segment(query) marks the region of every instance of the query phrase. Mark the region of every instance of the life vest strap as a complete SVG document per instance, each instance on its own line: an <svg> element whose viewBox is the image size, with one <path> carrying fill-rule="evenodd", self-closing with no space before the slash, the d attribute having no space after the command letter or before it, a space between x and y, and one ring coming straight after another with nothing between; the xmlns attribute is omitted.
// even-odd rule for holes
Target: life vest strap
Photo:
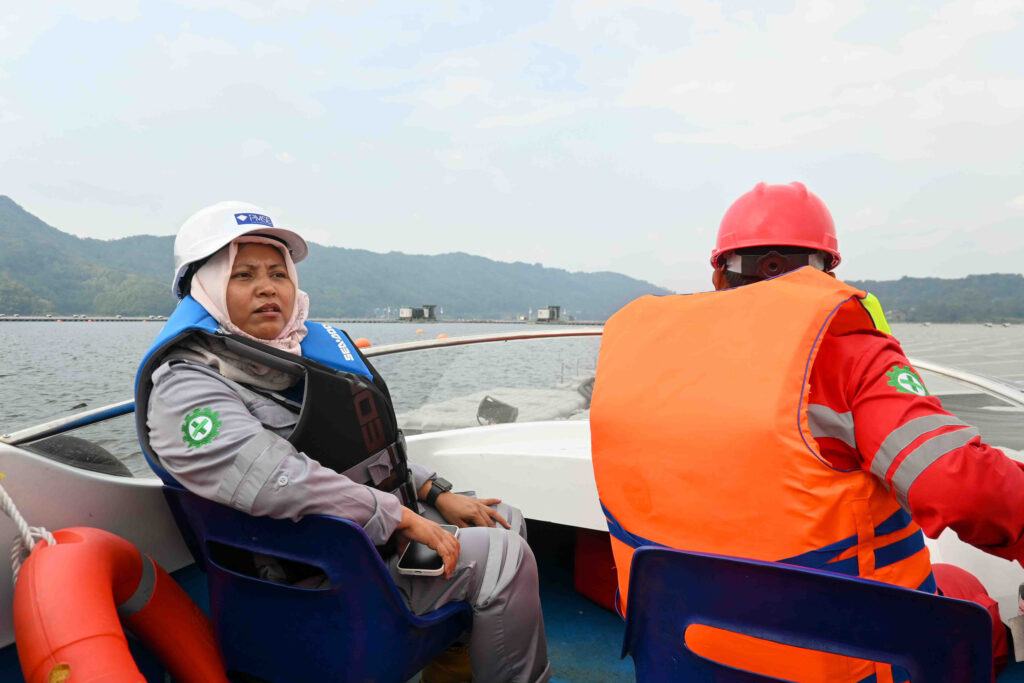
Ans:
<svg viewBox="0 0 1024 683"><path fill-rule="evenodd" d="M632 533L625 529L603 503L600 504L605 515L610 535L630 547L634 549L644 546L668 547L663 544L653 541Z"/></svg>
<svg viewBox="0 0 1024 683"><path fill-rule="evenodd" d="M397 440L341 473L352 480L393 494L399 497L403 505L415 509L415 491L411 491L411 472L407 465L406 456L406 448L404 435L399 429Z"/></svg>
<svg viewBox="0 0 1024 683"><path fill-rule="evenodd" d="M839 560L840 555L855 547L859 537L855 534L822 548L809 551L800 555L778 560L780 562L815 569L820 569L853 576L860 576L857 555ZM875 548L875 568L881 568L908 558L924 548L923 536L918 532L905 537L899 538L888 544ZM875 538L895 534L908 528L913 524L913 520L905 510L899 508L888 518L874 528L873 534Z"/></svg>
<svg viewBox="0 0 1024 683"><path fill-rule="evenodd" d="M856 577L860 574L857 555L840 560L835 559L858 544L858 537L854 535L827 546L789 558L774 560L780 563L827 571ZM904 560L919 552L925 547L921 533L917 532L874 549L876 568L882 568ZM612 537L633 549L646 546L668 547L663 544L630 532L617 520L612 512L602 503L602 508ZM914 522L903 509L899 509L875 528L875 537L893 534L909 527ZM917 589L927 592L935 593L935 578L930 575Z"/></svg>

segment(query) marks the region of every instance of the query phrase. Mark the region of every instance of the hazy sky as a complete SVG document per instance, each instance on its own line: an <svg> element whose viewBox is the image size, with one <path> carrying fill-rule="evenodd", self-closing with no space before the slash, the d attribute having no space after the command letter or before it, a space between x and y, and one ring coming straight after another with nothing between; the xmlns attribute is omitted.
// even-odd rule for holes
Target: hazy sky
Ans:
<svg viewBox="0 0 1024 683"><path fill-rule="evenodd" d="M38 2L4 3L0 11L0 191L60 230L105 239L143 233L170 235L191 212L221 199L244 199L274 210L277 220L318 243L380 251L435 253L457 251L572 270L614 270L680 291L708 288L709 255L719 220L731 201L760 182L803 181L829 205L837 224L846 279L1024 271L1024 1L881 2L831 1L683 2L380 2L203 0Z"/></svg>

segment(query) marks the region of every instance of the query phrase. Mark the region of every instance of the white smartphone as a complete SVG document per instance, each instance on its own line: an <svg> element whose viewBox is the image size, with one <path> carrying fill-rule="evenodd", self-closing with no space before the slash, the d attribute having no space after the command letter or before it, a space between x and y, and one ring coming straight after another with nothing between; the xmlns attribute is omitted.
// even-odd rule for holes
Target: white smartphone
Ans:
<svg viewBox="0 0 1024 683"><path fill-rule="evenodd" d="M444 564L442 558L435 550L424 544L417 542L410 542L400 558L397 566L399 573L407 575L428 576L440 576L444 570ZM458 537L459 527L452 525L440 525L442 529Z"/></svg>

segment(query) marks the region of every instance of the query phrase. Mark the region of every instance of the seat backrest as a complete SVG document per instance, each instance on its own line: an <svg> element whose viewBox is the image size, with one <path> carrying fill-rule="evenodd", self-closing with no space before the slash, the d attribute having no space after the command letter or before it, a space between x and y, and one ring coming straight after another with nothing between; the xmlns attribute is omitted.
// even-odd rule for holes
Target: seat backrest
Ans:
<svg viewBox="0 0 1024 683"><path fill-rule="evenodd" d="M163 488L173 513L200 565L206 569L209 579L211 617L228 669L270 681L349 680L405 681L471 625L471 611L466 603L453 603L422 617L410 613L378 552L361 527L347 520L311 514L298 522L249 515L202 498L178 487ZM306 588L267 581L235 571L218 562L212 543L321 568L329 584L321 588Z"/></svg>
<svg viewBox="0 0 1024 683"><path fill-rule="evenodd" d="M735 669L699 656L686 646L684 635L690 624L704 625L790 645L892 664L906 669L912 681L989 681L992 667L991 618L987 610L977 604L872 581L788 565L645 546L635 552L631 566L628 609L622 656L633 655L638 680L737 681L779 680Z"/></svg>

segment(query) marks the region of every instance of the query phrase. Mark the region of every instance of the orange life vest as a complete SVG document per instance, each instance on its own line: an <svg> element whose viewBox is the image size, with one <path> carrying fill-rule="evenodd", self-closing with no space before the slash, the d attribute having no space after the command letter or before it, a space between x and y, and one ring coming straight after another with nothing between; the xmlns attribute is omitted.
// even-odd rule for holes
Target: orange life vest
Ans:
<svg viewBox="0 0 1024 683"><path fill-rule="evenodd" d="M808 379L822 335L876 328L861 301L865 293L811 268L802 268L771 280L720 292L635 299L605 324L591 408L592 453L598 492L607 517L619 579L620 607L626 609L630 564L634 547L655 545L801 565L936 592L929 557L920 529L881 482L864 470L838 471L822 458L807 425ZM774 668L784 648L764 641L749 642L721 631L696 635L690 631L686 643L704 642L706 656L742 667L757 659L767 663L765 673L801 680L858 680L876 668L867 662L815 652L799 672Z"/></svg>

